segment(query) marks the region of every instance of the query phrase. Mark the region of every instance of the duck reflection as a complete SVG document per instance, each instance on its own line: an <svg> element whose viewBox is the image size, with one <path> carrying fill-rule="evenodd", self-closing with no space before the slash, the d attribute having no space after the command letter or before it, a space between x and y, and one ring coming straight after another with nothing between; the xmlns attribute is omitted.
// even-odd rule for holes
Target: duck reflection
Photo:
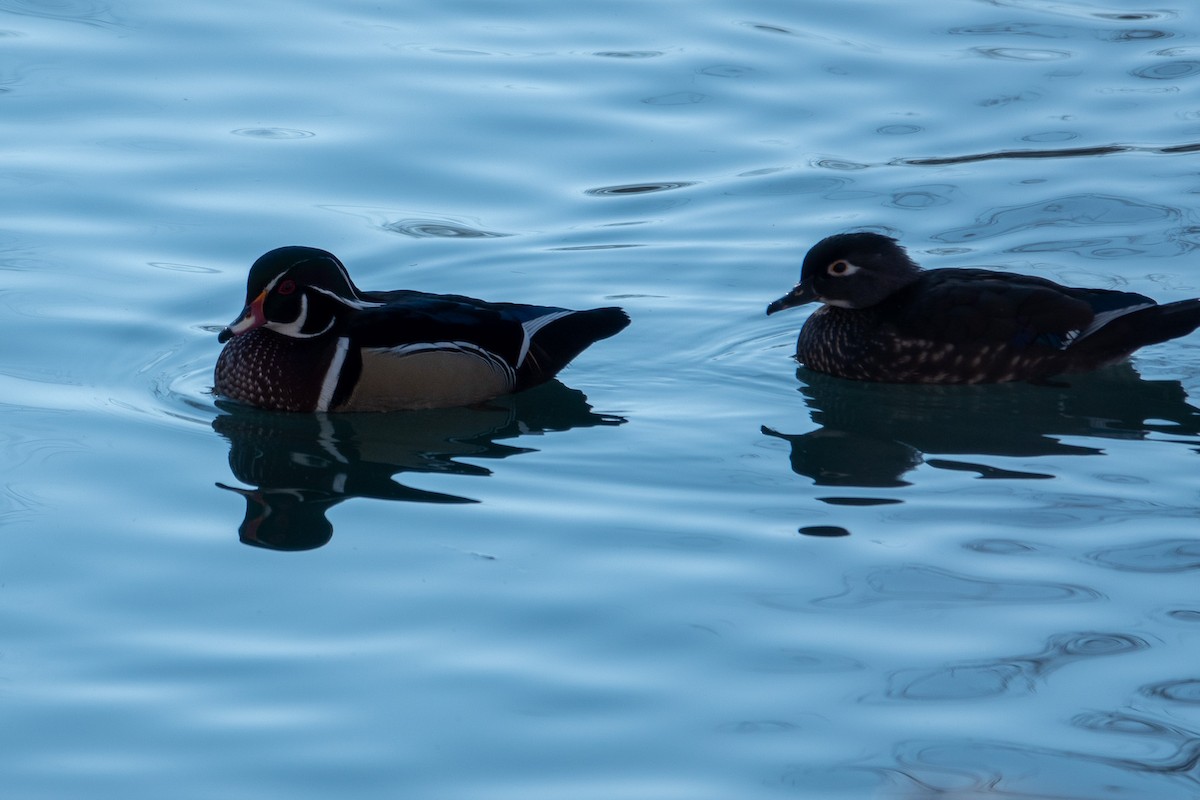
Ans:
<svg viewBox="0 0 1200 800"><path fill-rule="evenodd" d="M974 472L984 478L1050 478L1050 474L1008 470L962 460L928 458L932 455L986 455L1020 457L1102 454L1102 445L1089 446L1078 439L1142 439L1152 433L1193 437L1200 433L1200 410L1190 404L1179 381L1144 381L1129 363L1086 374L1070 377L1070 385L1049 386L1018 383L969 386L890 385L843 380L800 368L801 391L819 429L801 434L786 434L764 426L761 432L790 442L792 470L823 486L892 487L908 485L903 475L922 463L938 468Z"/></svg>
<svg viewBox="0 0 1200 800"><path fill-rule="evenodd" d="M222 413L213 422L213 428L230 442L229 464L236 479L254 488L217 485L246 499L246 513L238 534L243 543L278 550L307 550L322 546L332 538L333 528L325 513L339 502L354 497L429 503L474 503L472 498L408 487L392 479L395 474L407 472L486 476L491 470L459 459L503 458L536 450L498 442L523 436L583 427L622 425L622 417L593 413L583 393L555 381L519 394L506 396L477 407L389 413L296 414L266 411L218 401Z"/></svg>

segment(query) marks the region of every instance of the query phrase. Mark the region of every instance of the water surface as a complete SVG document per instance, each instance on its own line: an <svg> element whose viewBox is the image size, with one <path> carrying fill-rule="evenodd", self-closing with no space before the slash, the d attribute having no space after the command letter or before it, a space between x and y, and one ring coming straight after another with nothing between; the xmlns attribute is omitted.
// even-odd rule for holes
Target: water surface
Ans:
<svg viewBox="0 0 1200 800"><path fill-rule="evenodd" d="M986 266L1175 300L1200 295L1195 196L1200 187L1199 18L1180 4L958 0L913 6L889 2L545 3L149 3L136 0L0 0L0 219L0 453L1 770L12 797L420 797L1195 798L1200 608L1196 603L1200 338L1153 346L1125 365L1058 386L902 387L852 384L798 370L790 355L806 310L765 318L765 304L794 283L804 249L826 234L862 226L899 236L927 267ZM240 310L248 264L283 243L332 249L365 289L411 288L572 307L623 304L634 324L586 353L554 385L477 409L336 418L263 414L216 403L209 393L218 330Z"/></svg>

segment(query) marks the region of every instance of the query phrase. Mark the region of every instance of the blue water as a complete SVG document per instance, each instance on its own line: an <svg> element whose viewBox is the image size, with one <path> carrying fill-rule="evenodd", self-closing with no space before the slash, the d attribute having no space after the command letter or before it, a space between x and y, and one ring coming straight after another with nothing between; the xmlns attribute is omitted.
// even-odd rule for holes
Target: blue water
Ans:
<svg viewBox="0 0 1200 800"><path fill-rule="evenodd" d="M0 786L17 798L729 798L1192 798L1200 795L1200 607L1195 584L1200 565L1200 337L1147 348L1129 365L1055 387L896 387L849 384L798 370L790 356L805 310L765 318L764 306L794 283L804 249L826 234L864 225L899 236L926 266L989 266L1174 300L1200 295L1200 16L1191 6L1126 0L579 2L209 2L0 0L0 661ZM283 243L332 249L365 289L411 288L572 307L621 303L635 320L627 331L590 349L552 386L479 409L331 419L247 413L217 406L209 392L219 329L240 310L248 264Z"/></svg>

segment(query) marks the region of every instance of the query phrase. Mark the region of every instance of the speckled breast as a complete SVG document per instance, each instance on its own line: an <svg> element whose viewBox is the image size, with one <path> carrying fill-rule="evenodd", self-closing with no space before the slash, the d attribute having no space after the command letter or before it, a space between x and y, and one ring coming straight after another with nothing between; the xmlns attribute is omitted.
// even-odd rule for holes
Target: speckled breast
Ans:
<svg viewBox="0 0 1200 800"><path fill-rule="evenodd" d="M1094 360L1074 365L1062 351L1042 350L1020 350L1002 342L953 343L905 336L871 310L849 310L825 306L813 313L803 326L797 342L796 358L810 369L848 379L896 383L959 384L990 383L1041 379L1052 375L1096 367Z"/></svg>
<svg viewBox="0 0 1200 800"><path fill-rule="evenodd" d="M233 338L226 344L219 357L214 371L214 394L259 408L286 411L315 411L323 380L331 362L332 347L312 340L297 340L260 328Z"/></svg>

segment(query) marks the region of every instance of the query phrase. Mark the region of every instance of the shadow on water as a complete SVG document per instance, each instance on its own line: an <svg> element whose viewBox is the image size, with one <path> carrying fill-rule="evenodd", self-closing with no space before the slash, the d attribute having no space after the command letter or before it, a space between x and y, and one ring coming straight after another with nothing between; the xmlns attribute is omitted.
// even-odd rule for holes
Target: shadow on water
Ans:
<svg viewBox="0 0 1200 800"><path fill-rule="evenodd" d="M556 381L520 394L504 397L479 407L373 414L296 414L266 411L220 402L223 413L213 420L213 428L231 443L229 463L236 480L252 486L248 489L216 484L245 498L247 508L238 535L243 543L278 550L294 551L317 548L331 540L333 528L325 513L336 504L353 497L428 503L474 503L472 498L408 487L392 479L404 472L478 476L490 475L488 468L458 459L499 459L537 450L503 443L499 440L584 427L620 425L626 421L621 417L593 413L585 395Z"/></svg>
<svg viewBox="0 0 1200 800"><path fill-rule="evenodd" d="M906 487L905 474L919 465L976 473L981 478L1036 479L1055 477L1050 474L1003 469L956 458L933 458L929 456L986 456L1031 457L1061 455L1102 455L1102 444L1070 443L1063 438L1142 440L1150 435L1195 436L1200 433L1200 410L1190 404L1179 381L1144 381L1128 363L1085 375L1073 376L1061 386L1038 386L1020 383L978 386L887 385L848 381L799 368L800 388L817 429L801 434L786 434L764 426L762 433L790 442L790 459L793 472L811 478L817 486L870 487Z"/></svg>

